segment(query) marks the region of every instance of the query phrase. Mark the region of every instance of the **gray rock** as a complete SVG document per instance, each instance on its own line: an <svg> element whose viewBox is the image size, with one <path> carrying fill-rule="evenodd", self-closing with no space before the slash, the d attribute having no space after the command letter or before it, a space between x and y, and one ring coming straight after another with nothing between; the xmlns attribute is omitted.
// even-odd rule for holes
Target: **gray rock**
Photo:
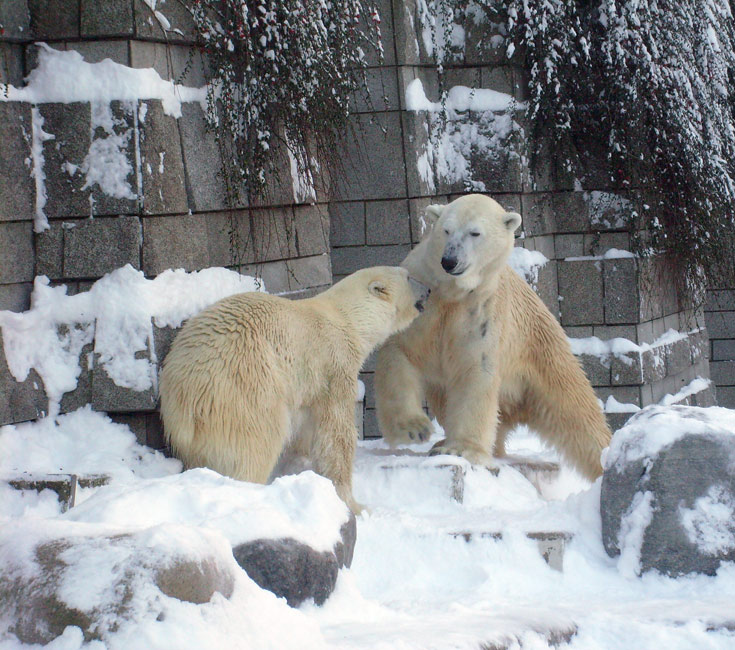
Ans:
<svg viewBox="0 0 735 650"><path fill-rule="evenodd" d="M156 11L160 11L170 23L170 30L165 30L159 22L150 8L143 0L133 0L135 19L135 29L136 37L146 40L150 39L163 41L193 43L195 39L193 20L185 4L176 0L166 0L160 1L155 5Z"/></svg>
<svg viewBox="0 0 735 650"><path fill-rule="evenodd" d="M101 364L95 363L92 373L91 402L94 410L110 412L154 411L158 397L153 387L143 391L139 391L117 385Z"/></svg>
<svg viewBox="0 0 735 650"><path fill-rule="evenodd" d="M330 246L337 246L360 245L365 244L365 203L361 201L355 202L334 202L329 204L330 234Z"/></svg>
<svg viewBox="0 0 735 650"><path fill-rule="evenodd" d="M639 310L637 263L635 258L605 259L603 272L605 289L605 322L609 324L622 323L637 323Z"/></svg>
<svg viewBox="0 0 735 650"><path fill-rule="evenodd" d="M37 40L52 40L66 38L75 38L79 36L79 0L27 0L27 4L30 11L30 21L33 38Z"/></svg>
<svg viewBox="0 0 735 650"><path fill-rule="evenodd" d="M141 103L143 118L139 122L142 184L143 188L143 214L175 214L186 213L188 209L184 169L181 148L181 142L178 125L175 118L165 114L160 100L148 100Z"/></svg>
<svg viewBox="0 0 735 650"><path fill-rule="evenodd" d="M411 240L410 229L410 218L407 200L395 200L393 201L371 201L366 204L366 216L365 214L367 245L373 245L409 244Z"/></svg>
<svg viewBox="0 0 735 650"><path fill-rule="evenodd" d="M4 2L0 3L0 23L3 27L4 31L2 35L3 40L28 40L34 37L30 32L30 15L27 0L17 0L12 2Z"/></svg>
<svg viewBox="0 0 735 650"><path fill-rule="evenodd" d="M603 307L603 281L599 263L592 261L576 261L570 262L560 261L557 266L559 293L563 299L560 303L561 321L563 325L601 324L604 322Z"/></svg>
<svg viewBox="0 0 735 650"><path fill-rule="evenodd" d="M75 227L64 229L63 274L65 278L97 278L129 263L135 270L140 268L141 227L139 218L134 216L122 216L117 218L98 218L76 222Z"/></svg>
<svg viewBox="0 0 735 650"><path fill-rule="evenodd" d="M81 0L80 13L81 35L85 37L112 36L129 36L133 34L133 13L131 7L131 0L107 0L101 3L96 0Z"/></svg>
<svg viewBox="0 0 735 650"><path fill-rule="evenodd" d="M341 527L341 541L337 543L332 551L317 552L307 545L290 538L276 540L268 539L261 539L239 545L232 549L237 562L259 586L285 599L291 607L296 607L311 597L317 605L323 604L332 592L336 583L339 568L351 566L356 538L356 523L354 515L350 514L349 520Z"/></svg>
<svg viewBox="0 0 735 650"><path fill-rule="evenodd" d="M34 260L32 222L28 221L18 221L16 222L0 222L0 283L5 284L24 282L33 281L33 268Z"/></svg>
<svg viewBox="0 0 735 650"><path fill-rule="evenodd" d="M28 310L30 306L30 296L32 289L32 285L29 281L22 283L17 283L0 285L0 311L7 310L17 312L22 312Z"/></svg>
<svg viewBox="0 0 735 650"><path fill-rule="evenodd" d="M32 168L29 164L31 156L32 121L30 104L25 103L0 101L0 221L9 220L34 219L36 199L36 190L35 181L31 176Z"/></svg>
<svg viewBox="0 0 735 650"><path fill-rule="evenodd" d="M640 554L639 571L644 572L653 569L674 576L696 572L713 575L723 561L735 561L735 471L735 417L721 412L714 414L705 409L679 406L665 407L655 405L646 408L629 421L627 426L615 434L607 457L601 492L602 537L605 548L611 557L629 551ZM661 439L672 441L661 446ZM670 434L682 431L680 436Z"/></svg>
<svg viewBox="0 0 735 650"><path fill-rule="evenodd" d="M35 370L32 368L24 382L18 382L9 370L3 348L0 340L0 393L3 397L0 401L0 425L10 424L25 421L33 420L46 413L47 403L43 382Z"/></svg>

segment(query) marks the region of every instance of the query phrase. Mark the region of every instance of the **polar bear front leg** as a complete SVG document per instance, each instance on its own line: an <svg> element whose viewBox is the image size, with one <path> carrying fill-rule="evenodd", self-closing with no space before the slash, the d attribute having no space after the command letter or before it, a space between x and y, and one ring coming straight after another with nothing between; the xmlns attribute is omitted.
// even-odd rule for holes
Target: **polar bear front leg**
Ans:
<svg viewBox="0 0 735 650"><path fill-rule="evenodd" d="M428 440L433 432L432 422L423 411L422 404L424 394L422 377L419 371L408 359L397 341L397 337L393 337L377 352L375 377L376 409L379 427L384 438L391 446Z"/></svg>
<svg viewBox="0 0 735 650"><path fill-rule="evenodd" d="M354 390L346 392L341 400L338 395L333 394L327 403L318 405L312 409L312 415L309 419L314 428L311 437L312 441L310 454L314 469L319 474L331 480L339 496L357 516L365 507L355 501L352 492L352 475L357 436L354 418Z"/></svg>
<svg viewBox="0 0 735 650"><path fill-rule="evenodd" d="M460 456L475 464L484 466L490 469L495 469L499 466L493 454L498 424L498 400L499 386L497 381L475 376L469 376L463 385L447 392L445 417L443 422L446 438L435 444L430 451L431 455L446 454Z"/></svg>

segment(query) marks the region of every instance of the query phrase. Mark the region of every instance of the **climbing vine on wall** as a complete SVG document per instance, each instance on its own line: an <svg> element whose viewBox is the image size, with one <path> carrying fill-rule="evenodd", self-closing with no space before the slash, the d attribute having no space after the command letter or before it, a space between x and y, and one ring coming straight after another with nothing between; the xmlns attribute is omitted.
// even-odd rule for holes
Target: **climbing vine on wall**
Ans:
<svg viewBox="0 0 735 650"><path fill-rule="evenodd" d="M264 196L285 168L297 170L294 192L307 199L319 177L320 165L334 160L340 135L346 132L350 98L365 88L365 54L371 50L381 51L380 18L376 8L365 0L181 0L192 12L200 46L207 58L210 71L207 118L225 153L226 181L237 202L241 202L243 191L252 196Z"/></svg>

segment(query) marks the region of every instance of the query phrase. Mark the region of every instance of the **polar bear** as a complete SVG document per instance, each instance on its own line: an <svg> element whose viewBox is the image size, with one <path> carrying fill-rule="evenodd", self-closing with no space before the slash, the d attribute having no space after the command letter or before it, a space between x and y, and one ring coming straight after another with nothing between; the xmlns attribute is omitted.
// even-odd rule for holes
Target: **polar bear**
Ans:
<svg viewBox="0 0 735 650"><path fill-rule="evenodd" d="M421 407L425 398L447 437L435 444L431 452L459 455L476 464L494 467L496 458L505 456L505 437L517 424L524 423L561 452L564 458L591 480L601 474L600 451L608 445L611 434L593 390L571 349L561 326L530 287L507 264L521 216L504 210L495 200L483 195L466 195L444 206L430 206L427 211L430 230L401 264L417 279L432 289L425 312L407 329L389 339L377 354L375 382L378 423L385 439L392 444L428 439L433 426Z"/></svg>
<svg viewBox="0 0 735 650"><path fill-rule="evenodd" d="M236 479L266 483L282 452L293 446L308 453L315 470L332 480L340 497L357 513L361 508L352 497L352 466L357 437L354 416L358 371L371 351L391 335L407 327L423 307L427 292L420 284L410 281L406 270L399 267L372 267L355 272L316 297L295 301L261 293L243 293L224 298L188 321L178 334L164 362L160 378L161 413L165 435L175 454L189 467L205 466Z"/></svg>

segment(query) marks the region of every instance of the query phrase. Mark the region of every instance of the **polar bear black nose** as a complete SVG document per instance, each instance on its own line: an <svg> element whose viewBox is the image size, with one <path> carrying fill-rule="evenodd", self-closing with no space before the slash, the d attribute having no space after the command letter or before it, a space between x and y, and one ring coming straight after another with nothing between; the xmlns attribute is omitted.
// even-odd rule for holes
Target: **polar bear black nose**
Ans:
<svg viewBox="0 0 735 650"><path fill-rule="evenodd" d="M458 261L456 257L447 256L443 256L441 260L441 265L445 271L450 272L456 268Z"/></svg>

